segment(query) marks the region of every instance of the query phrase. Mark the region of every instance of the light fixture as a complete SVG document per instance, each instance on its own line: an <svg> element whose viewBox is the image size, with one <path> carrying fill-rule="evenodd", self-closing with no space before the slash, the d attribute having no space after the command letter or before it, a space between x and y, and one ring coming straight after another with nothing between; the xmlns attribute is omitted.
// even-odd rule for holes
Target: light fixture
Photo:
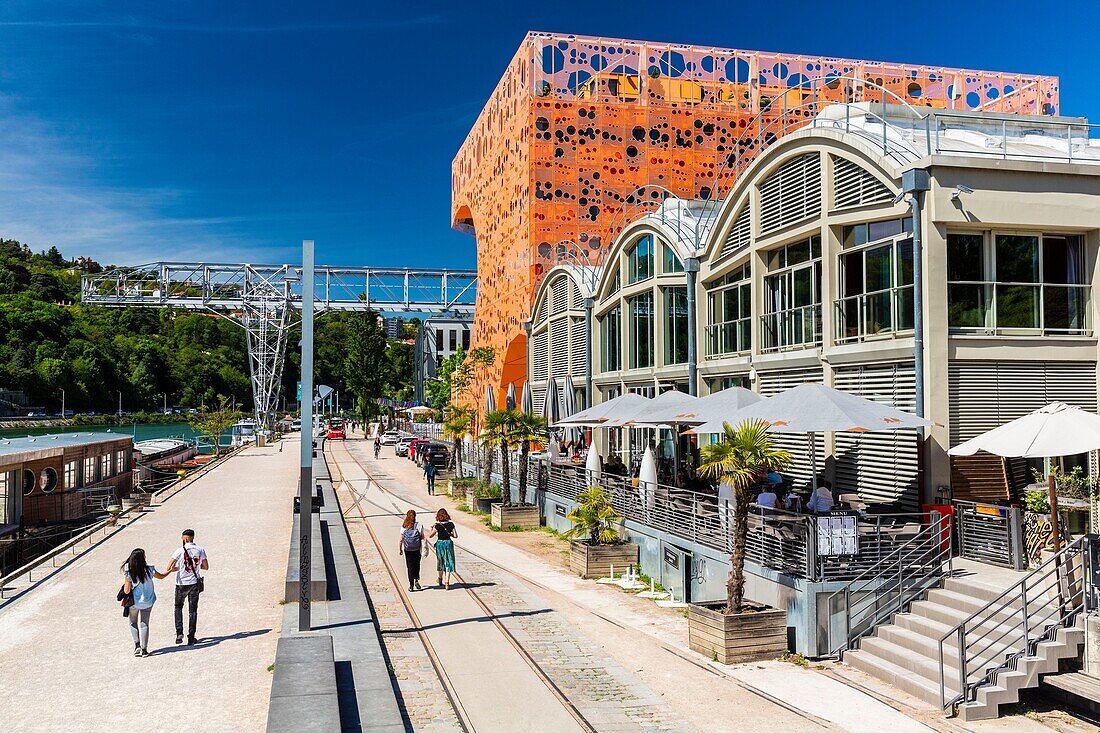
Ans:
<svg viewBox="0 0 1100 733"><path fill-rule="evenodd" d="M958 201L962 194L971 194L975 192L975 189L965 185L960 184L955 187L955 191L952 192L951 197L951 201Z"/></svg>

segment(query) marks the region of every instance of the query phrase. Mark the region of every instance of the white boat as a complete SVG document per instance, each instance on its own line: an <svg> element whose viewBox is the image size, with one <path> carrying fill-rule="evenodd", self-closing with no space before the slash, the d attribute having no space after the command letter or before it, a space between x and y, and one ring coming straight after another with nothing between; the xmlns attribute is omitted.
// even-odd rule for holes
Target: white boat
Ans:
<svg viewBox="0 0 1100 733"><path fill-rule="evenodd" d="M242 419L232 426L231 431L231 445L234 447L239 447L255 440L257 429L257 422L253 419Z"/></svg>

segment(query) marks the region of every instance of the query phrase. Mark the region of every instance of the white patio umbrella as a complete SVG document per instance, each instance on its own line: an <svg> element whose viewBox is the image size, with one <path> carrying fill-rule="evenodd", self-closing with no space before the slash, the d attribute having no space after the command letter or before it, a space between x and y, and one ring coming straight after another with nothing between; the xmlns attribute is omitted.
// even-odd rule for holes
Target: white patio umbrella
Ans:
<svg viewBox="0 0 1100 733"><path fill-rule="evenodd" d="M698 424L721 419L726 416L730 415L747 406L759 402L763 399L759 394L747 389L734 386L699 398L689 407L670 418L681 424Z"/></svg>
<svg viewBox="0 0 1100 733"><path fill-rule="evenodd" d="M496 410L496 399L495 392L492 385L487 385L486 389L484 405L487 412L491 412Z"/></svg>
<svg viewBox="0 0 1100 733"><path fill-rule="evenodd" d="M620 396L593 406L561 420L555 426L565 427L576 426L597 426L607 421L609 415L617 415L620 410L636 410L650 400L636 393L627 393Z"/></svg>
<svg viewBox="0 0 1100 733"><path fill-rule="evenodd" d="M816 448L815 435L819 432L869 432L930 427L934 423L921 417L819 384L803 384L774 396L746 406L724 419L708 421L692 429L695 434L724 432L723 422L728 422L733 426L752 421L762 421L773 433L808 433L811 449L811 483L814 491L817 487Z"/></svg>
<svg viewBox="0 0 1100 733"><path fill-rule="evenodd" d="M560 411L556 380L552 378L548 380L546 390L544 397L543 414L549 424L554 425L560 420Z"/></svg>
<svg viewBox="0 0 1100 733"><path fill-rule="evenodd" d="M425 406L416 406L405 409L404 412L413 415L419 415L432 413L433 409L429 407Z"/></svg>
<svg viewBox="0 0 1100 733"><path fill-rule="evenodd" d="M648 508L651 503L650 497L657 487L657 467L656 460L651 447L647 445L644 453L642 459L639 472L639 487L645 504Z"/></svg>
<svg viewBox="0 0 1100 733"><path fill-rule="evenodd" d="M1045 458L1079 454L1100 449L1100 415L1060 402L1054 402L949 449L948 454L954 456L967 456L982 451L1005 457ZM1052 527L1057 548L1059 544L1057 498L1053 474L1048 477L1048 492L1051 509Z"/></svg>
<svg viewBox="0 0 1100 733"><path fill-rule="evenodd" d="M533 413L533 400L532 398L530 384L525 381L523 385L520 404L520 408L522 412L529 414Z"/></svg>
<svg viewBox="0 0 1100 733"><path fill-rule="evenodd" d="M516 408L517 404L517 397L514 383L509 383L506 394L505 405L507 409L511 410Z"/></svg>
<svg viewBox="0 0 1100 733"><path fill-rule="evenodd" d="M623 406L616 410L600 425L604 427L646 427L658 425L670 425L677 424L674 419L675 415L692 409L699 399L679 391L671 390L665 392L637 407Z"/></svg>
<svg viewBox="0 0 1100 733"><path fill-rule="evenodd" d="M575 388L571 376L567 375L563 382L561 398L561 418L567 418L576 411ZM574 428L568 428L566 431L566 439L574 441L579 440L579 432Z"/></svg>
<svg viewBox="0 0 1100 733"><path fill-rule="evenodd" d="M953 456L968 456L983 451L1001 456L1032 458L1073 455L1100 449L1100 415L1060 402L1055 402L953 447L947 452Z"/></svg>
<svg viewBox="0 0 1100 733"><path fill-rule="evenodd" d="M594 445L589 447L585 467L587 480L590 485L596 483L600 479L601 473L601 467L599 454Z"/></svg>

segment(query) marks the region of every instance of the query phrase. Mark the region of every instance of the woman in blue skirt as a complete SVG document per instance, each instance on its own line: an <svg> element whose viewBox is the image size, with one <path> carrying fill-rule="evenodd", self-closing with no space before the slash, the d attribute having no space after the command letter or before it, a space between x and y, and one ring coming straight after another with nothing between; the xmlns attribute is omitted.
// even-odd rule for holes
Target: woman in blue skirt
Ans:
<svg viewBox="0 0 1100 733"><path fill-rule="evenodd" d="M457 537L457 530L446 509L440 508L436 515L436 522L428 535L432 538L438 538L435 544L439 585L450 590L451 576L455 571L455 557L453 539Z"/></svg>

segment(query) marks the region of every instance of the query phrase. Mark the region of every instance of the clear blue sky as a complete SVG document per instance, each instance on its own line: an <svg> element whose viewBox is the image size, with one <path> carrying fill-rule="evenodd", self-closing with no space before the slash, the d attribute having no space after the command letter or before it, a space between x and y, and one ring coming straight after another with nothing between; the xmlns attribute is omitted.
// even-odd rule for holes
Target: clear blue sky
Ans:
<svg viewBox="0 0 1100 733"><path fill-rule="evenodd" d="M1095 32L1100 23L1098 3L1078 0L1050 5L1016 1L925 4L890 2L583 2L377 2L370 0L4 0L0 5L0 236L17 238L39 249L55 244L65 253L130 265L159 258L296 262L301 238L317 239L319 260L326 263L466 267L475 265L473 239L449 230L449 165L475 118L527 29L1059 75L1062 81L1062 113L1100 118Z"/></svg>

